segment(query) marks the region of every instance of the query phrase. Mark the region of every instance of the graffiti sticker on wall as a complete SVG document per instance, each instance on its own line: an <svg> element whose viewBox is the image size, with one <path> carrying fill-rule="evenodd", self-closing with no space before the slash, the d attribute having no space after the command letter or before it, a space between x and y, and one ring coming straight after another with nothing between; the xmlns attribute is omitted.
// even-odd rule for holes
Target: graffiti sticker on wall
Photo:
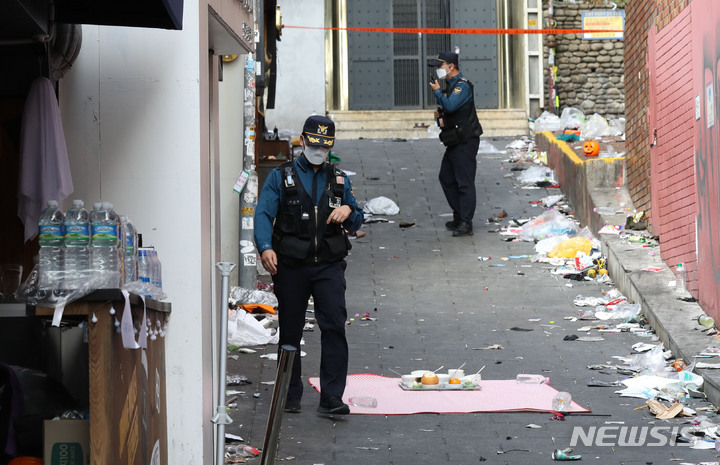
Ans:
<svg viewBox="0 0 720 465"><path fill-rule="evenodd" d="M714 124L714 114L715 116L714 108L713 87L712 83L706 85L706 108L707 128L711 128Z"/></svg>

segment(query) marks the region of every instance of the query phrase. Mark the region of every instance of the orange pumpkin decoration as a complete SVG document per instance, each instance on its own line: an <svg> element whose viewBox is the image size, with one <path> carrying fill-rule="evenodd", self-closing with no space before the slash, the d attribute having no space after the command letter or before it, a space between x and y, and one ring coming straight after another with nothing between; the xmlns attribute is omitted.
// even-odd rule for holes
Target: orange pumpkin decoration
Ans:
<svg viewBox="0 0 720 465"><path fill-rule="evenodd" d="M587 140L583 145L583 149L582 149L586 156L590 157L592 156L596 156L599 154L600 148L599 144L597 141L591 140Z"/></svg>

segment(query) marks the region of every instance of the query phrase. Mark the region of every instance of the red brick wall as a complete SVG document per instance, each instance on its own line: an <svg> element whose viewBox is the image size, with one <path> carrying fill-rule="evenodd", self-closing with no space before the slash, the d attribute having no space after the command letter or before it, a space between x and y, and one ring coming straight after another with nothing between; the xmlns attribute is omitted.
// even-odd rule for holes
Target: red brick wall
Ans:
<svg viewBox="0 0 720 465"><path fill-rule="evenodd" d="M654 216L653 224L660 237L662 258L672 267L679 262L687 263L690 278L695 267L695 220L697 209L694 150L695 120L692 50L692 23L689 7L674 17L656 36L654 57L650 63L651 79L655 79L649 94L651 113L656 116L650 126L650 131L657 134L657 142L651 149L651 169Z"/></svg>
<svg viewBox="0 0 720 465"><path fill-rule="evenodd" d="M651 203L650 133L648 127L647 115L649 88L646 56L647 52L647 37L649 29L655 25L659 32L665 27L690 4L690 0L634 0L629 2L626 7L625 57L626 123L626 141L627 187L636 208L645 211L650 215L652 224L655 226Z"/></svg>

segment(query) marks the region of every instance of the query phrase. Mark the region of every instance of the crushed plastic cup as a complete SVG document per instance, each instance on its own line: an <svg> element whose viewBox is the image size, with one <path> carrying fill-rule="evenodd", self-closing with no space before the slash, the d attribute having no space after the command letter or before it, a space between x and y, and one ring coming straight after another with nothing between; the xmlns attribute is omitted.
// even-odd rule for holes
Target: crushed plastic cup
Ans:
<svg viewBox="0 0 720 465"><path fill-rule="evenodd" d="M378 404L377 399L373 397L359 396L355 397L350 397L348 400L349 404L354 406L368 408L376 408Z"/></svg>
<svg viewBox="0 0 720 465"><path fill-rule="evenodd" d="M552 410L559 412L567 412L571 404L572 399L571 395L567 392L561 391L556 394L552 400Z"/></svg>
<svg viewBox="0 0 720 465"><path fill-rule="evenodd" d="M561 461L581 460L582 456L580 455L572 455L572 448L567 448L565 449L557 449L553 451L552 456L553 460Z"/></svg>

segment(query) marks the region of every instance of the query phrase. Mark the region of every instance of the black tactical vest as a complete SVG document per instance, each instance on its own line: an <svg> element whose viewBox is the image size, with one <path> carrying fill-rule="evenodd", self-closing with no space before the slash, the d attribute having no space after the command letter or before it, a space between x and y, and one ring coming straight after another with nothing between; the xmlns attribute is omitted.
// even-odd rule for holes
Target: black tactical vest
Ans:
<svg viewBox="0 0 720 465"><path fill-rule="evenodd" d="M463 81L470 85L471 99L465 104L452 113L444 113L444 125L441 131L440 138L444 145L449 146L464 142L471 137L476 137L482 135L483 131L482 127L477 117L476 109L474 103L474 88L472 83L464 78L460 78L458 82ZM455 87L446 90L446 96L450 96Z"/></svg>
<svg viewBox="0 0 720 465"><path fill-rule="evenodd" d="M272 245L280 260L289 265L333 263L342 259L347 255L351 245L341 225L337 223L326 224L331 212L342 205L344 185L337 182L338 177L342 177L343 173L330 164L325 165L326 184L317 206L313 204L312 197L306 192L297 173L294 162L290 161L280 166L283 187L272 235Z"/></svg>

